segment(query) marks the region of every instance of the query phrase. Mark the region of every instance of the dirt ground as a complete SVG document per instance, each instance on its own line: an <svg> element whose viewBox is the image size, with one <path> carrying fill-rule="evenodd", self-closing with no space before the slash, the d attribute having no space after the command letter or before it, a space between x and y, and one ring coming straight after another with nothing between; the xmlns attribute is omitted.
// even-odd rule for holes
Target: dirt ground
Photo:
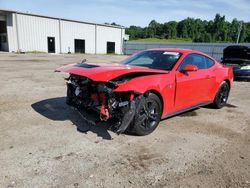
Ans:
<svg viewBox="0 0 250 188"><path fill-rule="evenodd" d="M85 58L90 62L114 62L122 60L126 56L73 55L21 54L23 55L1 53L0 59L0 187L147 187L250 187L250 82L235 82L229 99L229 103L225 108L218 110L207 108L202 108L162 121L156 131L147 136L141 137L129 135L118 135L105 129L105 126L92 126L89 132L85 133L77 131L78 127L85 126L79 113L65 104L65 95L66 87L62 75L53 72L55 68L68 64L78 62Z"/></svg>

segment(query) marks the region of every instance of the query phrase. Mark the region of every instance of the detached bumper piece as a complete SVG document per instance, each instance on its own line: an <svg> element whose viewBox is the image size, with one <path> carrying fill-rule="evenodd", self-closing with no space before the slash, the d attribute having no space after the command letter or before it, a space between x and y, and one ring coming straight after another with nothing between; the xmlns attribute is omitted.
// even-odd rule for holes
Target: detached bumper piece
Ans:
<svg viewBox="0 0 250 188"><path fill-rule="evenodd" d="M132 122L134 118L135 114L135 101L132 101L130 104L129 110L126 112L124 114L121 120L117 126L118 127L114 127L117 128L113 130L118 134L120 134L126 131L129 126Z"/></svg>
<svg viewBox="0 0 250 188"><path fill-rule="evenodd" d="M112 92L115 88L114 84L98 82L94 82L87 78L74 75L71 75L67 82L67 98L66 100L67 104L76 107L80 111L84 110L99 113L99 121L107 121L111 120L112 124L110 129L118 134L120 134L127 130L127 129L134 119L136 108L135 99L134 101L135 96L134 92L130 91L122 92ZM88 121L86 117L83 117L84 121Z"/></svg>

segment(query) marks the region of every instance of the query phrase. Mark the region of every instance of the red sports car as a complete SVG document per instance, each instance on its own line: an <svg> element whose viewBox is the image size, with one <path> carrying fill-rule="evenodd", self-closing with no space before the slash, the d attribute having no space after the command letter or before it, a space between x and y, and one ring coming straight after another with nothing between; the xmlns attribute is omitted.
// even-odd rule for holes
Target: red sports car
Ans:
<svg viewBox="0 0 250 188"><path fill-rule="evenodd" d="M224 66L211 57L201 52L192 50L182 49L151 49L136 53L119 64L94 64L84 63L69 65L59 68L55 71L70 73L67 79L67 96L66 103L79 109L94 110L99 113L101 121L106 121L112 118L112 129L119 134L127 130L139 135L147 135L154 131L158 125L160 120L192 109L212 103L217 108L221 108L226 104L233 81L233 72L231 67Z"/></svg>

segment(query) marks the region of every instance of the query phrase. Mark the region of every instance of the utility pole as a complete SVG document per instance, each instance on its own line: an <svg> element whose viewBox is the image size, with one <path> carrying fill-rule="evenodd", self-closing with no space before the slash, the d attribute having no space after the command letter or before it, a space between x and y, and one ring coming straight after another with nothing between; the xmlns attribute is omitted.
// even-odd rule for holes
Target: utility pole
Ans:
<svg viewBox="0 0 250 188"><path fill-rule="evenodd" d="M242 26L243 22L241 21L238 29L237 42L236 40L237 45L239 42L241 31L242 30Z"/></svg>

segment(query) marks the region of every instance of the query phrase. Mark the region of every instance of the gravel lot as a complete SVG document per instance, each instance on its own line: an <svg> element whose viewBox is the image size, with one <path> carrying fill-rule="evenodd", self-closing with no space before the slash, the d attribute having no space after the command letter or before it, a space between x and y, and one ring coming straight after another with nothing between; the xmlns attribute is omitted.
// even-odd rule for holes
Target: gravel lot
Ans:
<svg viewBox="0 0 250 188"><path fill-rule="evenodd" d="M147 136L141 137L129 135L117 135L105 129L105 125L92 126L89 132L85 133L77 131L77 127L84 126L79 113L65 104L65 82L60 74L53 72L55 68L66 64L80 62L84 57L90 62L113 62L122 60L126 56L74 55L22 54L23 55L0 53L0 187L147 187L250 187L250 82L235 82L231 94L227 107L219 110L207 108L202 108L162 121L156 131Z"/></svg>

